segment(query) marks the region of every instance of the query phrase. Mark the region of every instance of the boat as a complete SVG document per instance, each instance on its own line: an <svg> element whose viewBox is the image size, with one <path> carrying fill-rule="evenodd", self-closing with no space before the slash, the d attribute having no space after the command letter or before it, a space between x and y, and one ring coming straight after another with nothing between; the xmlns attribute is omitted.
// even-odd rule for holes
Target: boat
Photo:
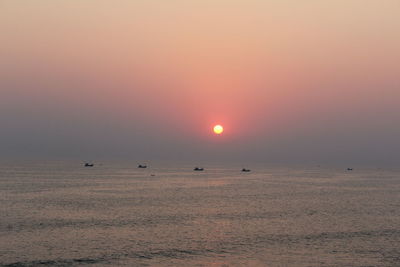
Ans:
<svg viewBox="0 0 400 267"><path fill-rule="evenodd" d="M240 171L245 172L250 172L252 170L244 168Z"/></svg>
<svg viewBox="0 0 400 267"><path fill-rule="evenodd" d="M139 164L138 167L139 168L147 168L147 165L143 165Z"/></svg>
<svg viewBox="0 0 400 267"><path fill-rule="evenodd" d="M347 171L352 171L354 169L352 168L347 168Z"/></svg>
<svg viewBox="0 0 400 267"><path fill-rule="evenodd" d="M84 167L92 167L95 165L92 163L86 163L85 162Z"/></svg>
<svg viewBox="0 0 400 267"><path fill-rule="evenodd" d="M195 167L193 170L196 171L204 171L204 168Z"/></svg>

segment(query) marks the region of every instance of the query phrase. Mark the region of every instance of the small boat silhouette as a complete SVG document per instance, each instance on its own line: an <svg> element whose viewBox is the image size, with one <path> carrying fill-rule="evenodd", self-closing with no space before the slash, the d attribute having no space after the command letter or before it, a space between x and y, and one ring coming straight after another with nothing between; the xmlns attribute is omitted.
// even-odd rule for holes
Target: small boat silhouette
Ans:
<svg viewBox="0 0 400 267"><path fill-rule="evenodd" d="M347 168L347 171L352 171L354 169L352 168Z"/></svg>
<svg viewBox="0 0 400 267"><path fill-rule="evenodd" d="M204 171L204 168L195 167L193 170L196 171Z"/></svg>
<svg viewBox="0 0 400 267"><path fill-rule="evenodd" d="M86 163L85 162L84 167L92 167L95 165L92 163Z"/></svg>
<svg viewBox="0 0 400 267"><path fill-rule="evenodd" d="M139 168L147 168L147 165L143 165L139 164L138 167Z"/></svg>
<svg viewBox="0 0 400 267"><path fill-rule="evenodd" d="M250 172L252 170L244 168L240 171L245 172Z"/></svg>

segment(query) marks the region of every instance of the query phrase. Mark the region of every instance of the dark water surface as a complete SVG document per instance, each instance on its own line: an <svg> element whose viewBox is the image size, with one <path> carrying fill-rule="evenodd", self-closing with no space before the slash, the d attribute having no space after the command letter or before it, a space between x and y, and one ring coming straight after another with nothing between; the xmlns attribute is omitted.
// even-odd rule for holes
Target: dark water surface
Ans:
<svg viewBox="0 0 400 267"><path fill-rule="evenodd" d="M106 266L245 266L400 266L400 171L385 169L358 169L348 172L343 169L292 167L263 167L253 168L253 172L243 173L234 168L222 167L207 168L204 172L192 172L192 166L180 167L176 166L141 169L132 164L108 163L92 168L83 168L80 163L66 162L2 164L0 170L0 266L68 266L83 265Z"/></svg>

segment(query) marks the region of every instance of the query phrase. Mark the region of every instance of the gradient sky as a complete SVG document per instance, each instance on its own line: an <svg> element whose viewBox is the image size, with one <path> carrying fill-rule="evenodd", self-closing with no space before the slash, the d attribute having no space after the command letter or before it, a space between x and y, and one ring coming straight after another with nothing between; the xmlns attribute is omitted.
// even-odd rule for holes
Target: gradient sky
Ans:
<svg viewBox="0 0 400 267"><path fill-rule="evenodd" d="M139 160L193 160L300 163L400 164L400 1L395 0L177 0L37 0L0 0L0 158L39 158L106 159L123 158ZM217 122L225 126L225 133L220 136L213 135L211 129Z"/></svg>

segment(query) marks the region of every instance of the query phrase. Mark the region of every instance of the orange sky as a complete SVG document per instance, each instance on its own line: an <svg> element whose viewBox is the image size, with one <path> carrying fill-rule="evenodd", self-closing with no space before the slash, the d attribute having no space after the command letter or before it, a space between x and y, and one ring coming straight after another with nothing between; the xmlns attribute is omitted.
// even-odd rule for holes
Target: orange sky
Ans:
<svg viewBox="0 0 400 267"><path fill-rule="evenodd" d="M346 146L356 142L357 146L348 149L373 151L385 140L383 155L393 155L392 147L398 147L400 100L400 1L380 1L360 0L305 1L289 0L212 0L193 1L175 0L165 1L45 0L31 1L3 0L0 4L0 71L1 109L0 121L6 130L2 137L8 149L19 153L52 155L52 150L40 151L44 147L53 147L45 138L52 140L62 151L78 140L94 140L92 146L88 145L87 154L95 156L112 150L115 155L123 145L114 140L132 143L124 155L135 154L136 148L151 155L156 154L156 145L172 144L168 149L213 154L216 144L220 151L230 154L233 147L241 154L251 153L261 157L271 157L268 151L278 151L283 159L294 150L302 151L315 141L320 148L307 157L340 157ZM212 126L218 123L225 126L224 138L215 139L211 132ZM100 143L110 144L100 152L90 152ZM21 147L24 142L35 144L27 152ZM248 147L256 148L254 153L246 151ZM67 152L66 156L80 153ZM360 141L360 136L369 141Z"/></svg>

